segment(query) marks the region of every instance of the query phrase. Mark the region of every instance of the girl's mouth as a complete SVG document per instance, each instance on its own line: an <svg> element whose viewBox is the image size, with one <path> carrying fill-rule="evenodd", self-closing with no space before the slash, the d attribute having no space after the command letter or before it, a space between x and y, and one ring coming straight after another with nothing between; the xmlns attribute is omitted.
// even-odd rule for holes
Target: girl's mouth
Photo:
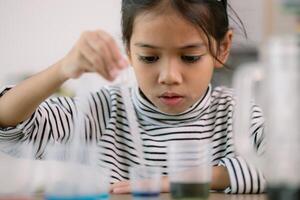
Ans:
<svg viewBox="0 0 300 200"><path fill-rule="evenodd" d="M166 92L168 93L165 93L159 97L159 98L163 104L167 105L168 106L174 106L178 105L182 102L183 98L184 97L179 95L175 93Z"/></svg>

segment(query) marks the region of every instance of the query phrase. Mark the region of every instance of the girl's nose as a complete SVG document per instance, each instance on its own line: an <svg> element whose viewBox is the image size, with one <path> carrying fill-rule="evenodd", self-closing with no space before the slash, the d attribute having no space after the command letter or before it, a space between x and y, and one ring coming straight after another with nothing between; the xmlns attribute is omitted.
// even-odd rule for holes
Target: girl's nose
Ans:
<svg viewBox="0 0 300 200"><path fill-rule="evenodd" d="M159 80L158 80L160 84L170 85L174 85L179 84L182 82L182 76L179 65L175 62L169 62L169 63L161 68L159 76Z"/></svg>

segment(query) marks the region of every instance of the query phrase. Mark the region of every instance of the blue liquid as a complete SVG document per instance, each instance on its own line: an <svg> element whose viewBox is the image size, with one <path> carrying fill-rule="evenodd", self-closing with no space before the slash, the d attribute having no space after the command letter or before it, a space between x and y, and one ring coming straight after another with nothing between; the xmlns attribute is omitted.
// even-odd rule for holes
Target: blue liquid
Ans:
<svg viewBox="0 0 300 200"><path fill-rule="evenodd" d="M105 193L104 194L90 195L84 195L80 196L82 195L70 196L63 196L47 195L45 196L45 200L108 200L109 198L109 194Z"/></svg>
<svg viewBox="0 0 300 200"><path fill-rule="evenodd" d="M156 197L158 197L160 193L158 192L134 192L132 193L133 197L137 197L141 198L140 197L148 198L151 197L149 198L153 197L151 198Z"/></svg>

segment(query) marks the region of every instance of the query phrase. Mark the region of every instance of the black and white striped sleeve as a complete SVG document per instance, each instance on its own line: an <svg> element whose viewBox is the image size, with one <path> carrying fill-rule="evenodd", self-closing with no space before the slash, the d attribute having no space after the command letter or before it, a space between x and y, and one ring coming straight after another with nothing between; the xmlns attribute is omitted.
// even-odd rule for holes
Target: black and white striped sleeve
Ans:
<svg viewBox="0 0 300 200"><path fill-rule="evenodd" d="M98 141L108 122L110 107L110 96L108 88L102 88L98 93L91 93L85 96L73 98L67 97L62 97L50 98L41 103L31 117L14 127L0 127L0 142L14 144L22 142L31 142L34 144L36 151L36 156L39 157L43 154L46 147L49 142L66 143L72 136L72 134L79 132L87 142ZM0 98L11 88L10 86L0 91ZM75 117L80 115L82 123L79 127L79 118ZM87 106L82 106L83 103ZM12 145L11 148L15 148Z"/></svg>
<svg viewBox="0 0 300 200"><path fill-rule="evenodd" d="M227 193L261 193L265 192L266 188L266 181L264 176L261 170L256 167L253 163L251 163L246 159L240 156L236 156L234 157L228 157L222 158L220 164L226 167L228 171L230 179L231 186L224 191ZM264 119L261 111L259 107L253 105L252 110L252 118L250 130L250 141L251 139L258 156L262 155L264 152Z"/></svg>
<svg viewBox="0 0 300 200"><path fill-rule="evenodd" d="M222 159L220 165L222 165L226 167L228 171L230 179L230 187L225 190L226 193L241 194L248 194L261 193L265 192L266 186L266 181L261 171L258 169L253 165L249 163L241 157L237 156L238 157L230 157L226 158L226 157Z"/></svg>
<svg viewBox="0 0 300 200"><path fill-rule="evenodd" d="M24 142L31 142L35 146L36 152L36 156L40 157L43 153L48 143L51 142L66 143L70 138L74 131L72 131L76 123L74 123L75 117L78 112L78 98L60 97L55 98L50 98L43 102L30 117L30 118L20 123L14 127L0 127L0 143L12 144L7 148L16 148L13 146ZM101 103L94 101L101 101L101 91L96 95L91 93L88 97L88 109L85 110L83 115L83 130L80 132L83 133L86 140L94 140L101 132L98 121L102 121L101 116L94 111L96 106L100 112L102 112ZM8 87L0 91L0 97L4 95L11 87ZM8 149L1 149L5 152L12 151Z"/></svg>
<svg viewBox="0 0 300 200"><path fill-rule="evenodd" d="M21 142L32 142L36 148L35 147L37 156L40 156L43 152L46 146L51 140L62 143L67 141L70 137L71 130L73 126L73 116L76 111L74 100L72 98L62 97L57 98L49 99L41 104L31 116L30 118L20 123L14 127L10 127L0 128L0 141L3 142L14 144ZM7 91L7 89L3 91Z"/></svg>

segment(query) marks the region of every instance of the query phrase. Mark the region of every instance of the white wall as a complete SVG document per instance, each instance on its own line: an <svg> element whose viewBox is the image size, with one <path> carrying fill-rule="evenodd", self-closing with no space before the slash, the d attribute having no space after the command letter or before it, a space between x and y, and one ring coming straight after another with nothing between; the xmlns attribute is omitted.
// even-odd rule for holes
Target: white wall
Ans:
<svg viewBox="0 0 300 200"><path fill-rule="evenodd" d="M19 78L20 74L36 72L41 70L52 64L66 54L78 38L81 32L85 30L93 30L99 28L104 29L115 37L121 46L120 21L120 4L121 0L0 0L0 86L9 83L13 83ZM244 22L250 36L251 46L260 43L262 31L261 18L262 0L256 0L246 1L244 0L231 0L233 6ZM97 87L104 82L96 76L83 76L80 81L72 81L70 85L82 89L85 84L81 84L82 82L89 81L89 87ZM241 45L236 46L241 48Z"/></svg>
<svg viewBox="0 0 300 200"><path fill-rule="evenodd" d="M228 0L240 18L244 24L248 35L248 39L246 39L242 32L236 27L235 27L235 23L232 23L235 28L235 38L234 48L244 48L243 45L249 46L252 47L258 46L262 42L264 35L264 21L265 23L264 14L264 1L266 0ZM233 14L230 15L234 16Z"/></svg>
<svg viewBox="0 0 300 200"><path fill-rule="evenodd" d="M80 35L81 32L85 30L103 29L112 34L120 43L120 0L0 0L0 67L1 71L0 76L0 85L8 83L14 83L14 79L18 79L19 74L35 72L45 68L64 56L68 52Z"/></svg>

